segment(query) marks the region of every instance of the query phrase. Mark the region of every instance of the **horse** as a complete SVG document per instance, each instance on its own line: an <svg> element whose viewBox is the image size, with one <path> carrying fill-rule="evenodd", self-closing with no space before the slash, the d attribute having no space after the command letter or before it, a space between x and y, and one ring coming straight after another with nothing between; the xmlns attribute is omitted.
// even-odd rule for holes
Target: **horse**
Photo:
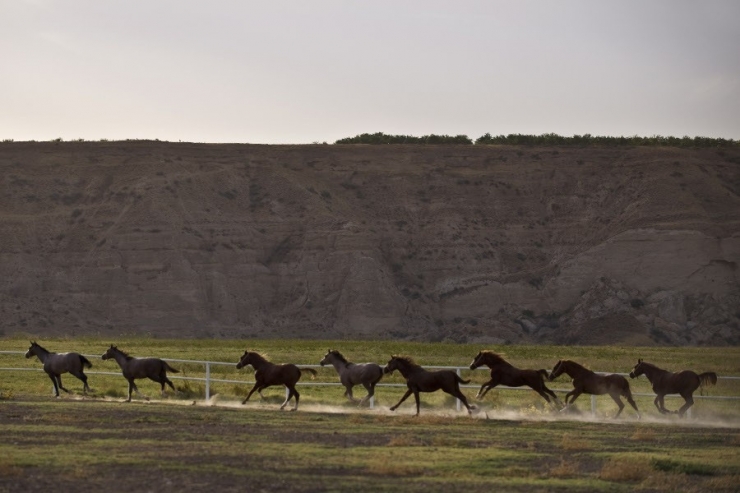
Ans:
<svg viewBox="0 0 740 493"><path fill-rule="evenodd" d="M718 376L713 372L707 372L699 374L689 370L673 373L662 369L639 358L638 362L629 374L632 379L644 374L651 383L653 391L657 394L654 403L659 412L663 414L678 413L679 417L683 417L688 409L693 405L693 394L696 389L707 385L716 385ZM679 394L685 399L685 404L677 411L669 411L664 404L664 397L668 394Z"/></svg>
<svg viewBox="0 0 740 493"><path fill-rule="evenodd" d="M406 380L408 389L396 405L392 406L389 410L394 411L413 393L416 401L416 412L415 416L419 416L420 408L419 392L432 392L440 390L455 397L461 401L471 415L476 406L468 404L467 400L460 390L459 383L467 384L471 380L463 380L456 372L449 370L428 371L416 363L411 357L393 355L383 370L384 374L398 370Z"/></svg>
<svg viewBox="0 0 740 493"><path fill-rule="evenodd" d="M598 395L609 394L620 408L614 418L620 415L624 407L620 397L625 397L629 403L636 411L639 419L640 413L633 399L627 379L620 375L613 374L607 375L600 375L570 360L559 360L550 374L549 380L552 381L563 373L568 374L573 380L574 389L566 394L565 399L566 408L570 405L583 393Z"/></svg>
<svg viewBox="0 0 740 493"><path fill-rule="evenodd" d="M43 368L53 383L56 398L60 397L59 388L68 393L70 392L62 385L61 374L68 372L83 382L83 392L91 391L87 381L87 375L84 374L84 368L91 368L92 364L87 358L75 352L65 353L52 353L36 343L35 341L31 341L31 345L25 355L26 359L35 356L43 363Z"/></svg>
<svg viewBox="0 0 740 493"><path fill-rule="evenodd" d="M476 397L478 399L482 399L489 390L500 384L513 387L529 386L541 396L549 403L552 403L550 396L558 406L562 407L562 404L554 392L547 388L544 382L548 377L548 372L544 369L537 370L525 369L523 370L515 367L509 363L500 355L492 351L484 350L479 352L470 365L470 369L474 370L483 365L488 366L491 370L490 374L491 379L482 385Z"/></svg>
<svg viewBox="0 0 740 493"><path fill-rule="evenodd" d="M352 402L359 402L358 407L368 401L374 394L376 384L380 381L383 375L383 370L379 365L374 363L356 364L349 362L338 350L329 350L320 362L321 367L331 363L339 375L340 381L346 390L344 395ZM363 385L368 392L366 396L361 399L354 399L352 392L352 388L359 384Z"/></svg>
<svg viewBox="0 0 740 493"><path fill-rule="evenodd" d="M261 392L265 388L275 385L284 385L288 390L288 395L280 407L282 411L293 396L295 398L295 405L290 411L294 411L298 409L300 395L295 386L298 381L301 377L303 370L310 372L314 376L318 375L315 369L309 368L300 368L293 364L275 364L270 362L260 354L256 352L245 351L236 366L237 369L250 365L255 369L255 384L241 404L245 404L254 392L258 391L261 397L264 397Z"/></svg>
<svg viewBox="0 0 740 493"><path fill-rule="evenodd" d="M109 349L102 355L102 360L115 359L122 370L123 375L129 383L128 390L128 398L127 402L131 402L132 396L132 390L140 393L134 381L136 379L147 378L161 384L161 395L165 396L165 384L169 385L175 392L174 384L167 377L166 372L180 373L179 371L171 367L168 363L161 359L157 358L136 358L132 357L112 344Z"/></svg>

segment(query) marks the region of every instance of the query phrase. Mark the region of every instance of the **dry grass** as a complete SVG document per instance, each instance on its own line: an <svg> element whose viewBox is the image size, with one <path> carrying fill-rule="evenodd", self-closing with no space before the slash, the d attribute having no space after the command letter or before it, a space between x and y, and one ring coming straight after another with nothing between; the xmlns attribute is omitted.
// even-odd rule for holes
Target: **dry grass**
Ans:
<svg viewBox="0 0 740 493"><path fill-rule="evenodd" d="M369 460L365 470L370 474L381 476L394 476L398 477L419 475L423 472L422 468L409 465L398 461L393 457L386 455L375 457Z"/></svg>
<svg viewBox="0 0 740 493"><path fill-rule="evenodd" d="M653 428L641 428L636 429L632 435L630 436L630 440L639 441L652 441L656 439L657 435Z"/></svg>
<svg viewBox="0 0 740 493"><path fill-rule="evenodd" d="M566 451L585 450L589 450L593 449L593 443L590 441L574 435L569 433L565 433L562 437L561 442L561 448Z"/></svg>
<svg viewBox="0 0 740 493"><path fill-rule="evenodd" d="M420 440L413 436L405 435L400 436L392 437L387 444L387 446L392 447L417 447L425 445Z"/></svg>
<svg viewBox="0 0 740 493"><path fill-rule="evenodd" d="M644 460L638 457L613 457L604 464L599 474L599 478L607 481L622 482L630 482L643 481L653 473L653 469L649 461Z"/></svg>
<svg viewBox="0 0 740 493"><path fill-rule="evenodd" d="M578 476L579 472L579 463L571 461L567 461L562 458L559 464L551 468L548 473L548 477L560 478L561 479L565 478L569 478Z"/></svg>
<svg viewBox="0 0 740 493"><path fill-rule="evenodd" d="M733 491L735 492L740 490L740 475L728 475L709 479L702 485L708 489L706 490L715 491Z"/></svg>

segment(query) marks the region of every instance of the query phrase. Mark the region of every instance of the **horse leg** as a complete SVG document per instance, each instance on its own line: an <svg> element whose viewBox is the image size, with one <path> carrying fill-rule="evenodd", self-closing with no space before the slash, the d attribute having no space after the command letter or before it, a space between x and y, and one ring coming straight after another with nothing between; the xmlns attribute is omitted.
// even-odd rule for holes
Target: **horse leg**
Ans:
<svg viewBox="0 0 740 493"><path fill-rule="evenodd" d="M361 384L364 386L368 393L368 394L359 401L358 407L362 405L373 397L374 393L374 384L365 383Z"/></svg>
<svg viewBox="0 0 740 493"><path fill-rule="evenodd" d="M684 417L686 412L694 403L693 396L691 392L682 392L680 395L684 398L686 402L678 411L679 417Z"/></svg>
<svg viewBox="0 0 740 493"><path fill-rule="evenodd" d="M665 407L664 400L665 394L662 394L657 397L656 396L656 400L659 404L659 409L662 414L674 414L678 412L669 410Z"/></svg>
<svg viewBox="0 0 740 493"><path fill-rule="evenodd" d="M614 417L614 419L618 418L622 411L623 411L624 405L620 398L619 399L619 395L610 393L611 398L615 401L619 407L619 409L617 413Z"/></svg>
<svg viewBox="0 0 740 493"><path fill-rule="evenodd" d="M353 385L349 384L344 387L346 388L345 395L351 402L357 402L358 400L353 397L352 386Z"/></svg>
<svg viewBox="0 0 740 493"><path fill-rule="evenodd" d="M56 375L56 378L58 382L59 388L67 393L69 393L69 390L65 388L62 384L61 375Z"/></svg>
<svg viewBox="0 0 740 493"><path fill-rule="evenodd" d="M638 419L642 419L640 413L632 396L631 393L625 396L629 404L633 407L637 414L638 418Z"/></svg>
<svg viewBox="0 0 740 493"><path fill-rule="evenodd" d="M51 379L53 383L53 387L55 395L55 397L59 398L60 396L57 381L55 375L48 373L49 378Z"/></svg>
<svg viewBox="0 0 740 493"><path fill-rule="evenodd" d="M259 392L260 396L262 396L261 391L263 387L258 383L256 383L242 402L242 404L246 404L246 403L254 392L257 391Z"/></svg>
<svg viewBox="0 0 740 493"><path fill-rule="evenodd" d="M71 374L83 382L83 392L85 393L90 389L87 383L87 377L81 370L78 372L70 372Z"/></svg>
<svg viewBox="0 0 740 493"><path fill-rule="evenodd" d="M408 389L402 398L400 399L398 403L390 408L391 411L395 411L412 393L412 389Z"/></svg>
<svg viewBox="0 0 740 493"><path fill-rule="evenodd" d="M551 396L554 402L561 408L564 406L560 400L554 392L545 386L543 384L543 391Z"/></svg>
<svg viewBox="0 0 740 493"><path fill-rule="evenodd" d="M419 392L417 391L413 391L414 395L416 404L416 412L415 417L418 417L420 413L420 401Z"/></svg>
<svg viewBox="0 0 740 493"><path fill-rule="evenodd" d="M128 389L128 398L127 402L131 402L132 398L132 392L136 387L134 383L133 379L128 379L129 384ZM138 389L137 389L137 393L138 393Z"/></svg>
<svg viewBox="0 0 740 493"><path fill-rule="evenodd" d="M477 407L469 405L467 400L464 394L463 395L459 388L458 388L453 392L448 393L452 395L461 401L466 408L468 412L468 414L472 414L474 409Z"/></svg>
<svg viewBox="0 0 740 493"><path fill-rule="evenodd" d="M495 384L493 379L492 379L482 385L475 398L480 400L491 388L495 387L496 384Z"/></svg>
<svg viewBox="0 0 740 493"><path fill-rule="evenodd" d="M291 397L295 396L295 406L290 410L295 412L298 408L299 399L300 395L295 387L290 387L286 384L286 388L288 388L288 395L285 400L280 407L281 410L287 405Z"/></svg>

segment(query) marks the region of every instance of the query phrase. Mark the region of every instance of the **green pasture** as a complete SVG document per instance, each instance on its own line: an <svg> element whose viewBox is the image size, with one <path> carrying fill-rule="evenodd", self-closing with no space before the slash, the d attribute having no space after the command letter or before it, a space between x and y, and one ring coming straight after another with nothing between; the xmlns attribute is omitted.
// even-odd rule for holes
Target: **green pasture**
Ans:
<svg viewBox="0 0 740 493"><path fill-rule="evenodd" d="M0 491L45 491L51 488L122 491L405 491L516 491L736 491L740 480L740 430L734 428L679 426L625 420L601 422L508 420L424 415L418 418L370 412L354 413L289 412L266 409L195 406L163 402L120 403L112 400L29 398L16 397L0 401Z"/></svg>
<svg viewBox="0 0 740 493"><path fill-rule="evenodd" d="M714 371L721 376L740 375L740 348L653 347L647 348L621 347L535 346L484 346L469 344L421 343L389 341L239 340L159 339L135 337L122 337L114 341L93 338L47 339L37 341L48 350L58 352L74 351L99 357L112 342L134 357L154 356L169 359L220 361L229 365L210 365L211 379L232 380L239 383L211 383L210 394L217 394L220 401L238 401L246 396L254 377L251 368L237 370L234 366L245 349L260 351L275 363L291 362L301 365L317 365L329 348L340 350L349 360L358 363L372 361L384 365L392 354L412 355L422 366L460 366L462 378L473 380L463 391L472 401L480 385L487 380L488 372L484 370L471 371L466 368L480 349L489 349L502 353L516 367L551 370L558 359L572 359L594 370L627 373L640 357L668 370L691 369L699 372ZM484 412L514 411L533 414L547 414L552 411L541 397L530 390L497 389L488 393L478 405ZM338 383L337 374L331 366L318 369L319 374L314 380L306 373L300 383L301 405L331 405L354 409L354 405L343 398L343 387L313 385L319 383ZM94 367L88 371L93 397L125 398L128 388L115 361L90 358ZM51 396L51 382L42 371L2 371L0 392L9 396ZM178 392L168 392L168 398L176 400L197 400L205 397L205 383L197 381L180 380L174 377L205 378L205 366L198 363L171 362L181 373L171 375ZM691 416L721 419L740 419L739 401L697 400ZM385 376L381 383L397 384L397 387L377 387L375 406L387 408L396 403L405 390L401 375ZM422 409L437 409L455 412L455 401L444 393L422 395ZM0 355L0 367L40 369L42 365L37 358L26 359L21 355ZM740 381L720 380L718 385L706 390L709 395L740 396ZM29 345L28 338L0 338L0 351L26 351ZM610 416L616 412L616 407L609 397L596 397L597 416ZM144 396L159 398L159 386L147 379L136 382ZM637 405L643 413L658 416L650 396L636 396ZM266 404L279 405L284 397L284 389L275 387L265 391ZM630 381L634 393L652 394L648 381L643 377ZM63 377L64 385L75 393L81 393L82 383L68 374ZM553 389L568 390L572 387L566 375L547 385ZM589 396L581 396L576 407L590 413L591 404ZM413 413L413 397L398 409L399 414ZM674 409L682 405L682 398L667 397L667 406ZM256 393L247 406L260 405L259 397ZM634 418L634 412L627 407L623 413L624 418ZM355 397L365 396L363 387L355 387ZM109 372L115 375L99 375L94 372Z"/></svg>

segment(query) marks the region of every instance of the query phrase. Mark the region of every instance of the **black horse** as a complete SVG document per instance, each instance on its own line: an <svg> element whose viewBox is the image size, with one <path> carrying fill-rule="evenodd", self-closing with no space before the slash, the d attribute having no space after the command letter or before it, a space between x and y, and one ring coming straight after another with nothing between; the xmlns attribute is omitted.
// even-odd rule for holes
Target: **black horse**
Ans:
<svg viewBox="0 0 740 493"><path fill-rule="evenodd" d="M174 386L165 373L169 371L176 373L180 372L172 367L162 359L156 358L135 358L130 356L112 344L109 349L102 355L102 360L115 359L122 370L123 375L129 383L128 390L128 398L127 403L131 401L133 391L139 392L134 380L144 378L148 378L156 382L161 384L161 392L164 397L165 393L165 384L169 385L175 392Z"/></svg>
<svg viewBox="0 0 740 493"><path fill-rule="evenodd" d="M62 385L61 374L68 372L83 382L83 393L91 390L87 382L87 375L84 374L84 368L91 368L92 364L87 358L75 352L65 353L56 353L50 352L32 340L30 347L25 355L26 358L37 356L42 363L44 370L52 381L54 386L55 396L59 398L59 388L68 393L70 392Z"/></svg>
<svg viewBox="0 0 740 493"><path fill-rule="evenodd" d="M416 403L416 412L415 416L419 416L420 408L419 392L432 392L440 390L453 396L460 400L467 409L470 415L477 408L473 405L469 405L467 400L460 390L459 383L468 384L470 380L463 380L456 372L449 370L428 371L416 364L411 357L393 355L383 370L385 374L398 370L406 380L408 389L398 403L390 408L391 412L397 409L413 392Z"/></svg>
<svg viewBox="0 0 740 493"><path fill-rule="evenodd" d="M688 409L693 405L693 394L696 389L708 385L716 385L718 376L713 372L707 372L699 374L689 370L673 373L639 359L637 364L629 374L631 378L636 378L643 374L647 377L651 384L653 390L657 395L654 403L659 412L663 414L678 412L679 417L683 417ZM668 394L679 394L685 399L685 404L677 411L669 411L664 404L664 397Z"/></svg>

